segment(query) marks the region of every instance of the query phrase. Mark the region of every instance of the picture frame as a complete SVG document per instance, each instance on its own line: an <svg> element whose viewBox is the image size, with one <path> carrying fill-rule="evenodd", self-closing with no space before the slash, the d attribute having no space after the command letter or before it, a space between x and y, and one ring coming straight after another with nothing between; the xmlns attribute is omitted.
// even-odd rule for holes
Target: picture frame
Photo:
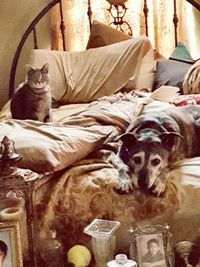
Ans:
<svg viewBox="0 0 200 267"><path fill-rule="evenodd" d="M2 266L5 267L23 267L23 261L21 247L20 237L20 233L19 222L15 221L0 221L0 262L2 262Z"/></svg>
<svg viewBox="0 0 200 267"><path fill-rule="evenodd" d="M130 258L136 261L139 267L173 267L175 262L173 249L172 236L169 230L169 225L162 225L158 224L156 225L149 225L133 227L130 230Z"/></svg>

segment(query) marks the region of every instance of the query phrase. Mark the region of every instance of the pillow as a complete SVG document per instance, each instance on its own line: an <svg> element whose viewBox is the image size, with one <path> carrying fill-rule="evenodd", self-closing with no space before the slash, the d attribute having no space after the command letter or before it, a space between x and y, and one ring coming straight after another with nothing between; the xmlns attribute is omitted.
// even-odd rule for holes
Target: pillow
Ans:
<svg viewBox="0 0 200 267"><path fill-rule="evenodd" d="M131 81L130 87L131 86L136 89L139 89L143 87L150 87L153 80L154 59L152 47L150 41L147 37L138 37L118 43L102 47L89 49L85 51L77 52L54 51L38 49L32 51L31 57L29 63L33 67L39 67L48 62L49 63L50 79L50 83L52 90L52 96L62 104L77 103L84 103L96 100L100 97L110 95L117 92L127 84L130 79ZM143 78L149 75L150 77L150 81Z"/></svg>
<svg viewBox="0 0 200 267"><path fill-rule="evenodd" d="M131 36L109 26L96 20L94 20L92 24L92 25L89 38L86 49L95 48L112 44L126 40L132 38ZM140 76L143 77L141 82L139 79L138 89L145 88L152 89L154 76L154 69L152 69L152 67L151 63L152 59L151 60L152 55L149 55L149 59L147 54L146 61L146 68L142 67ZM154 51L154 60L163 59L167 59L155 50ZM132 86L131 82L124 88L128 87ZM150 62L149 67L147 62ZM146 81L146 83L143 82ZM143 72L143 76L142 75Z"/></svg>
<svg viewBox="0 0 200 267"><path fill-rule="evenodd" d="M140 60L139 68L138 69L137 74L135 77L133 76L134 79L129 79L129 81L124 87L125 91L126 89L126 88L130 90L131 89L137 89L139 90L145 88L149 89L149 91L152 91L152 89L154 78L155 66L154 53L153 49L149 49L148 52L146 48L146 52L145 56L142 57L144 58L139 59L139 53L138 56L138 60ZM135 64L135 63L136 62L132 63Z"/></svg>
<svg viewBox="0 0 200 267"><path fill-rule="evenodd" d="M179 87L182 93L183 88L182 87L182 86L184 78L191 65L190 63L182 62L174 60L169 60L158 60L156 64L156 71L154 79L153 87L153 91L158 88L164 85Z"/></svg>
<svg viewBox="0 0 200 267"><path fill-rule="evenodd" d="M184 61L189 61L194 62L194 61L190 53L187 48L183 43L179 42L177 46L172 53L169 59L172 59Z"/></svg>
<svg viewBox="0 0 200 267"><path fill-rule="evenodd" d="M92 25L89 38L86 49L95 48L112 44L133 38L133 37L124 33L105 24L94 20L92 24Z"/></svg>
<svg viewBox="0 0 200 267"><path fill-rule="evenodd" d="M37 172L52 172L62 170L62 169L71 165L77 161L85 157L99 146L102 145L113 130L113 128L109 126L101 127L103 126L98 125L87 127L76 126L55 124L45 124L41 122L28 120L8 120L8 121L0 123L1 130L0 135L0 141L6 136L10 139L15 141L15 149L23 158L17 163L18 167L30 169Z"/></svg>
<svg viewBox="0 0 200 267"><path fill-rule="evenodd" d="M190 67L184 78L183 87L183 93L186 94L200 94L200 59Z"/></svg>
<svg viewBox="0 0 200 267"><path fill-rule="evenodd" d="M87 46L87 49L100 47L116 43L124 41L124 40L133 39L130 35L126 34L103 23L94 20L92 24L90 35ZM151 90L153 85L154 72L153 61L153 52L151 48L142 60L140 69L138 71L138 75L134 78L137 80L136 82L132 79L125 85L123 89L127 90L135 88L136 89L147 88Z"/></svg>

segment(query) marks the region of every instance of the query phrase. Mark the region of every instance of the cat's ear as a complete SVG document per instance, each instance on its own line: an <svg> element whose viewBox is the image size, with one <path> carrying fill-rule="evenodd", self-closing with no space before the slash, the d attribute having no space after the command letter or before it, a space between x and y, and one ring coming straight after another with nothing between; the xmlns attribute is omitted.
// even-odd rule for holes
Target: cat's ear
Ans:
<svg viewBox="0 0 200 267"><path fill-rule="evenodd" d="M31 66L27 64L26 66L25 64L25 69L28 74L30 71L34 71L34 70Z"/></svg>
<svg viewBox="0 0 200 267"><path fill-rule="evenodd" d="M49 69L49 64L47 62L41 69L42 72L44 73L48 73Z"/></svg>

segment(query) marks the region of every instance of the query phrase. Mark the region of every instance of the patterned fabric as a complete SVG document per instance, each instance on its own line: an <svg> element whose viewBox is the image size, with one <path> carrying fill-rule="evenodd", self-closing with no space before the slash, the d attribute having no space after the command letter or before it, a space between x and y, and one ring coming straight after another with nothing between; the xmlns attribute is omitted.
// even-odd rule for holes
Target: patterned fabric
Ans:
<svg viewBox="0 0 200 267"><path fill-rule="evenodd" d="M120 194L116 189L118 176L118 172L105 158L114 156L114 153L105 149L101 149L97 154L93 153L90 158L80 161L71 168L67 170L58 178L51 178L49 182L41 187L39 192L40 198L37 199L38 222L40 235L45 236L44 232L48 233L49 229L53 228L57 230L66 250L76 244L87 244L91 238L83 233L83 229L95 218L120 221L122 225L122 230L125 226L129 227L145 220L152 220L168 213L166 212L179 210L181 204L183 200L181 192L176 183L170 180L167 187L166 194L161 198L145 194L139 190L135 189L131 194ZM128 245L127 239L128 233L128 227L125 231L120 232L125 234L120 241L119 247L123 247ZM50 190L51 194L48 194L46 190Z"/></svg>
<svg viewBox="0 0 200 267"><path fill-rule="evenodd" d="M121 225L117 231L116 240L116 253L123 252L128 254L129 242L129 230L131 226L162 223L163 224L167 223L170 227L174 243L184 240L189 240L194 241L198 234L200 216L199 212L200 196L200 158L186 160L179 165L175 171L170 172L166 191L163 197L157 197L143 193L142 191L136 189L132 192L128 194L120 194L116 189L118 174L117 170L105 159L109 156L113 157L113 152L103 149L97 153L93 153L90 158L77 162L73 167L51 178L48 182L43 184L36 192L37 200L37 209L38 219L37 224L39 232L39 236L37 244L38 251L42 251L43 240L50 229L56 229L63 246L65 252L75 244L82 244L87 246L92 252L91 241L91 237L83 233L84 228L92 222L95 218L120 221Z"/></svg>
<svg viewBox="0 0 200 267"><path fill-rule="evenodd" d="M195 95L190 94L188 95L184 95L184 96L182 95L181 97L177 97L177 98L174 103L175 103L176 106L194 105L200 105L200 94L193 94Z"/></svg>
<svg viewBox="0 0 200 267"><path fill-rule="evenodd" d="M194 63L188 71L184 79L183 86L183 93L186 94L199 94L200 92L200 59L198 60L197 60L195 64Z"/></svg>

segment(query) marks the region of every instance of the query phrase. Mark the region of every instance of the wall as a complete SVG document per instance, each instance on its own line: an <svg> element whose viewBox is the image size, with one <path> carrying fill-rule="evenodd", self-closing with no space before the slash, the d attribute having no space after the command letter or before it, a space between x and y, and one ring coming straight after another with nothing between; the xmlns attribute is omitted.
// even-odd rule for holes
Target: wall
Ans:
<svg viewBox="0 0 200 267"><path fill-rule="evenodd" d="M0 0L0 31L1 35L0 48L0 108L7 102L8 98L9 77L11 65L17 45L19 42L22 35L32 20L41 10L47 3L52 2L49 0ZM18 65L16 79L16 85L23 80L25 75L25 71L24 67L28 60L31 49L33 48L32 43L32 36L25 45L22 51L20 63L19 61ZM47 48L49 43L50 35L49 29L50 15L42 19L37 30L38 37L43 36L42 38L37 38L40 40L39 47L42 48Z"/></svg>

